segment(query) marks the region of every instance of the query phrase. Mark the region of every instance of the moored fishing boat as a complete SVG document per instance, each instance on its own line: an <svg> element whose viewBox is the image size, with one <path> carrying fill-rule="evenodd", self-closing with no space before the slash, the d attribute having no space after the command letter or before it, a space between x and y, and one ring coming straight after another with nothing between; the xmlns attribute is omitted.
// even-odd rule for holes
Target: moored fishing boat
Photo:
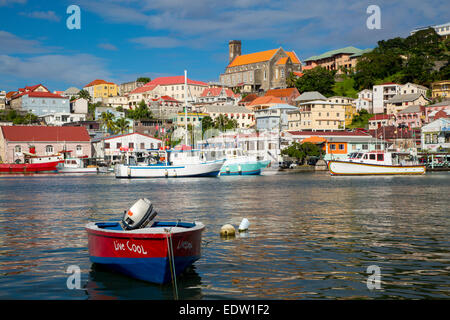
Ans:
<svg viewBox="0 0 450 320"><path fill-rule="evenodd" d="M125 213L121 222L92 222L87 224L85 228L88 235L88 243L90 259L93 263L104 265L108 268L137 279L160 284L166 283L172 280L201 257L201 247L202 233L205 227L201 222L182 222L178 221L166 222L153 222L150 226L150 222L157 214L151 203L148 199L140 199Z"/></svg>
<svg viewBox="0 0 450 320"><path fill-rule="evenodd" d="M400 154L392 152L382 151L372 151L370 152L355 152L350 154L348 158L342 161L333 160L327 161L328 168L331 175L410 175L425 174L427 168L423 165L419 165L413 161L400 160Z"/></svg>
<svg viewBox="0 0 450 320"><path fill-rule="evenodd" d="M84 159L76 158L67 158L62 162L57 165L58 174L59 173L96 173L99 171L97 166L89 165L86 164Z"/></svg>
<svg viewBox="0 0 450 320"><path fill-rule="evenodd" d="M230 149L225 149L226 160L220 172L220 176L233 175L257 175L261 174L262 170L267 167L270 161L266 160L258 160L256 156L251 156L245 155L242 149L236 148Z"/></svg>
<svg viewBox="0 0 450 320"><path fill-rule="evenodd" d="M0 163L0 173L29 173L48 172L52 172L57 170L57 165L64 160L61 154L47 155L43 156L39 156L33 153L23 152L24 157L24 161L22 164L19 159L16 163Z"/></svg>
<svg viewBox="0 0 450 320"><path fill-rule="evenodd" d="M207 160L205 154L198 150L161 150L149 153L142 161L138 162L134 156L127 154L127 158L125 164L119 164L115 166L115 176L118 178L153 178L160 177L164 178L175 177L204 177L206 176L213 177L218 175L223 165L225 159L215 159Z"/></svg>

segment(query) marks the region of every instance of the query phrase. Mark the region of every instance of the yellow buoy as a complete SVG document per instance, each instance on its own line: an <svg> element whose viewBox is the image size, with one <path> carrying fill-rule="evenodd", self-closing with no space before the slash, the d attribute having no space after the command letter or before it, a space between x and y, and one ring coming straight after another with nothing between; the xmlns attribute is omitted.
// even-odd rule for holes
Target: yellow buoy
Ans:
<svg viewBox="0 0 450 320"><path fill-rule="evenodd" d="M233 225L227 224L223 226L222 227L220 231L220 235L226 237L231 237L235 236L236 230L235 232L235 228L232 226Z"/></svg>

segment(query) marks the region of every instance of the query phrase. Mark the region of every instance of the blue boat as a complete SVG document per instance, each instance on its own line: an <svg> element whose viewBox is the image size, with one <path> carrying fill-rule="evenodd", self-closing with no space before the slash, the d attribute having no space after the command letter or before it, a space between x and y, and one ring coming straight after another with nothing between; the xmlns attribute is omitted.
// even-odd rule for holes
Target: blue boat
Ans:
<svg viewBox="0 0 450 320"><path fill-rule="evenodd" d="M220 174L221 176L225 176L230 175L230 176L239 175L257 175L261 174L262 170L268 166L270 162L269 160L259 160L255 157L249 156L244 154L243 150L238 148L236 148L223 150L225 151L226 160L221 169Z"/></svg>

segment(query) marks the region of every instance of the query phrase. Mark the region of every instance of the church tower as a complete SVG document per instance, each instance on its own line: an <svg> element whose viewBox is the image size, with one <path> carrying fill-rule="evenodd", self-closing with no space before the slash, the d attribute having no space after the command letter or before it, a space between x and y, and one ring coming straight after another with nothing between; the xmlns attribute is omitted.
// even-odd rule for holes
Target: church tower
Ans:
<svg viewBox="0 0 450 320"><path fill-rule="evenodd" d="M241 55L241 41L239 40L230 40L229 43L229 63L231 63L235 57Z"/></svg>

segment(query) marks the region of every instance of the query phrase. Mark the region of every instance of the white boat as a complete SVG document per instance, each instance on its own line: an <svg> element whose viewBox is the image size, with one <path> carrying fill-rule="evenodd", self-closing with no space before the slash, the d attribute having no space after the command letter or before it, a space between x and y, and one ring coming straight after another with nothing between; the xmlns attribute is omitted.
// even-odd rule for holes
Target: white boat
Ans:
<svg viewBox="0 0 450 320"><path fill-rule="evenodd" d="M115 174L116 178L130 178L185 177L218 176L225 160L226 159L214 159L208 160L205 153L199 150L163 150L151 152L148 156L143 158L143 161L138 161L135 156L127 154L127 158L126 163L115 165Z"/></svg>
<svg viewBox="0 0 450 320"><path fill-rule="evenodd" d="M383 151L373 151L369 152L355 152L350 154L347 159L342 161L334 160L327 161L328 168L331 175L412 175L425 174L427 168L423 165L419 165L414 161L402 159L405 154Z"/></svg>
<svg viewBox="0 0 450 320"><path fill-rule="evenodd" d="M63 163L59 163L57 167L58 173L97 173L98 171L98 167L96 166L88 166L83 159L77 158L66 158Z"/></svg>

